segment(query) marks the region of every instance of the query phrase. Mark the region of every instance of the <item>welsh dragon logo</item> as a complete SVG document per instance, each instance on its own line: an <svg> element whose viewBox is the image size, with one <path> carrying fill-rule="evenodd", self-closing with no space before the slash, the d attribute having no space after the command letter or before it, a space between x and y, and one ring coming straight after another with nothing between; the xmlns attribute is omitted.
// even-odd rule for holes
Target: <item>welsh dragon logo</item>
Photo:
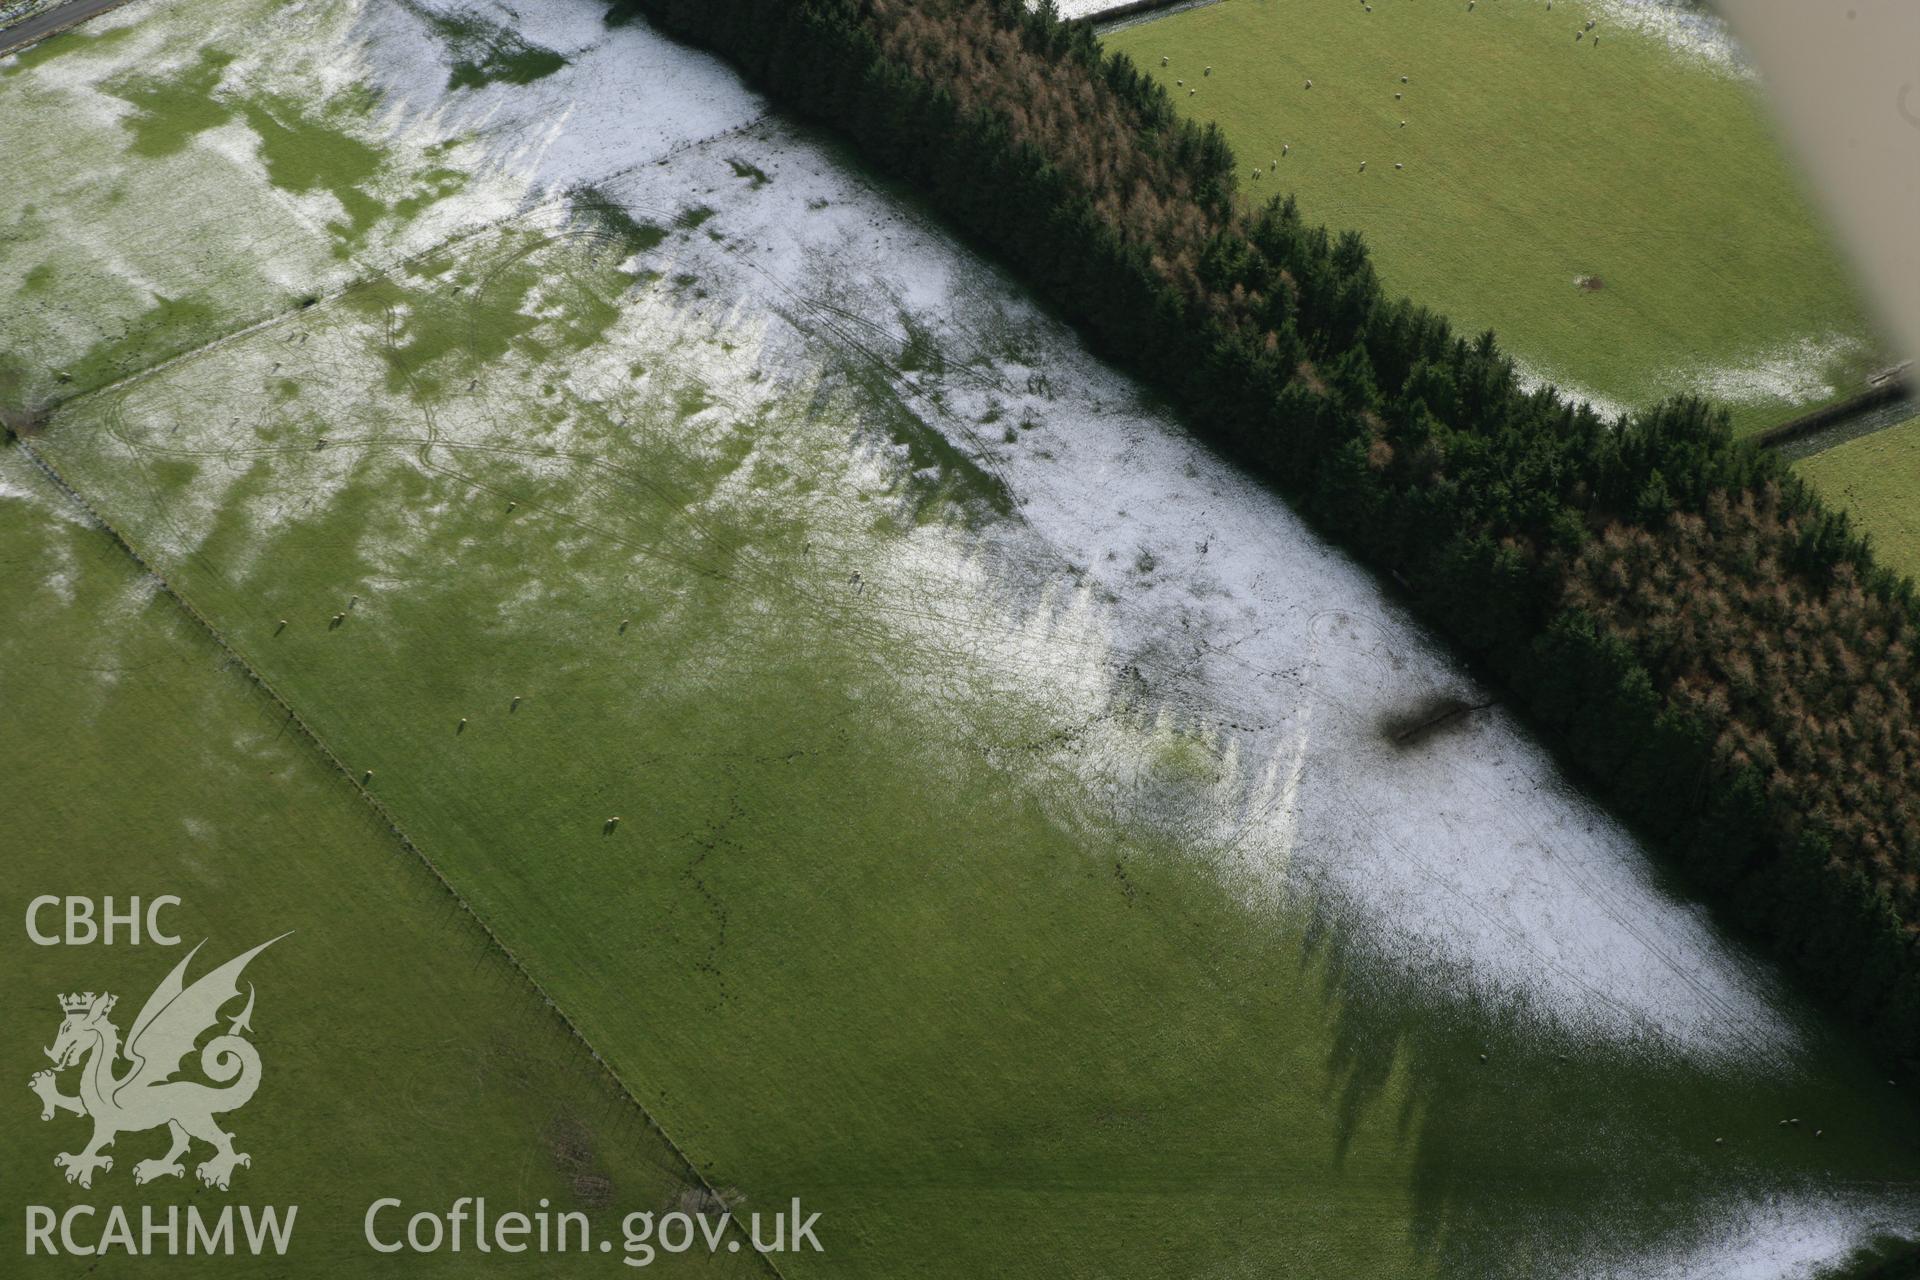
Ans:
<svg viewBox="0 0 1920 1280"><path fill-rule="evenodd" d="M123 1043L110 1017L118 997L90 992L61 996L63 1019L53 1046L44 1050L55 1066L32 1075L29 1086L41 1100L43 1121L62 1111L92 1118L94 1134L82 1151L54 1156L69 1182L90 1188L95 1171L111 1172L114 1160L103 1153L120 1134L167 1127L172 1144L162 1157L138 1161L132 1169L135 1184L185 1175L181 1160L196 1139L215 1149L195 1170L201 1183L227 1190L235 1168L252 1162L214 1118L241 1109L254 1096L262 1074L258 1050L246 1039L255 999L249 982L246 1003L224 1033L214 1035L199 1050L199 1070L218 1087L176 1077L203 1034L219 1024L221 1009L240 995L239 978L248 963L280 937L251 949L186 985L186 970L204 942L186 956L147 999ZM77 1096L60 1094L55 1073L80 1066ZM123 1057L131 1066L116 1075L116 1065Z"/></svg>

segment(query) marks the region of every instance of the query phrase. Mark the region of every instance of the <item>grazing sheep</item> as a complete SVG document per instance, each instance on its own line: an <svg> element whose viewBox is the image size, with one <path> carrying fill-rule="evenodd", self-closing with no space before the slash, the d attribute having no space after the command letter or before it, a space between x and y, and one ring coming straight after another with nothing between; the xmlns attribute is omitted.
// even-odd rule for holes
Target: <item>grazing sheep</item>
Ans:
<svg viewBox="0 0 1920 1280"><path fill-rule="evenodd" d="M1580 42L1584 36L1584 31L1576 31L1575 38L1576 43Z"/></svg>
<svg viewBox="0 0 1920 1280"><path fill-rule="evenodd" d="M1210 76L1212 72L1213 68L1209 65L1204 67L1203 72L1203 76Z"/></svg>
<svg viewBox="0 0 1920 1280"><path fill-rule="evenodd" d="M1289 154L1290 150L1290 144L1283 143L1283 148L1282 155L1285 156Z"/></svg>
<svg viewBox="0 0 1920 1280"><path fill-rule="evenodd" d="M1403 100L1403 92L1396 91L1394 95L1396 101Z"/></svg>
<svg viewBox="0 0 1920 1280"><path fill-rule="evenodd" d="M1584 29L1590 31L1596 24L1596 20L1591 18L1586 20Z"/></svg>
<svg viewBox="0 0 1920 1280"><path fill-rule="evenodd" d="M603 827L603 834L610 834L619 827L620 819L618 816L612 816L607 819Z"/></svg>
<svg viewBox="0 0 1920 1280"><path fill-rule="evenodd" d="M468 718L462 717L458 723L456 733L463 733L468 723Z"/></svg>
<svg viewBox="0 0 1920 1280"><path fill-rule="evenodd" d="M1168 57L1164 56L1160 59L1160 63L1163 67L1169 65L1169 61Z"/></svg>
<svg viewBox="0 0 1920 1280"><path fill-rule="evenodd" d="M1405 75L1400 77L1400 81L1403 85L1409 83L1409 77Z"/></svg>
<svg viewBox="0 0 1920 1280"><path fill-rule="evenodd" d="M1176 79L1176 87L1184 87L1184 79Z"/></svg>
<svg viewBox="0 0 1920 1280"><path fill-rule="evenodd" d="M1197 95L1197 89L1189 89L1189 96L1191 97Z"/></svg>
<svg viewBox="0 0 1920 1280"><path fill-rule="evenodd" d="M1590 47L1597 47L1600 37L1596 34L1591 42Z"/></svg>
<svg viewBox="0 0 1920 1280"><path fill-rule="evenodd" d="M1360 164L1359 169L1360 172L1364 172L1367 167L1367 162L1363 160Z"/></svg>
<svg viewBox="0 0 1920 1280"><path fill-rule="evenodd" d="M516 695L511 699L510 706L510 712L516 711L522 700L522 696Z"/></svg>
<svg viewBox="0 0 1920 1280"><path fill-rule="evenodd" d="M1404 169L1404 163L1396 162L1394 166L1396 170L1400 170Z"/></svg>
<svg viewBox="0 0 1920 1280"><path fill-rule="evenodd" d="M283 631L288 625L288 620L283 618L278 620L276 631L276 635L279 631Z"/></svg>
<svg viewBox="0 0 1920 1280"><path fill-rule="evenodd" d="M1262 177L1262 170L1257 167L1252 170L1252 176L1256 181Z"/></svg>
<svg viewBox="0 0 1920 1280"><path fill-rule="evenodd" d="M507 507L507 511L510 513L514 511L517 507L517 501L510 501Z"/></svg>
<svg viewBox="0 0 1920 1280"><path fill-rule="evenodd" d="M1311 79L1307 79L1305 83L1305 89L1310 90L1312 87L1312 83Z"/></svg>
<svg viewBox="0 0 1920 1280"><path fill-rule="evenodd" d="M1401 120L1398 127L1403 128L1407 127L1407 121Z"/></svg>
<svg viewBox="0 0 1920 1280"><path fill-rule="evenodd" d="M1469 12L1473 12L1475 8L1475 0L1470 0L1467 7Z"/></svg>
<svg viewBox="0 0 1920 1280"><path fill-rule="evenodd" d="M374 771L370 769L363 772L361 783L364 786L369 785L374 775Z"/></svg>

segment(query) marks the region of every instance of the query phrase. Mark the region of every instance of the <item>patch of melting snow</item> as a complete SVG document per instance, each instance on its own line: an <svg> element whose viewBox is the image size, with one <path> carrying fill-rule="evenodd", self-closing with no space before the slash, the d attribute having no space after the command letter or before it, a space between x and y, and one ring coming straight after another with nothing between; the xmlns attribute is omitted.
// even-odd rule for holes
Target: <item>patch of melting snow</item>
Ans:
<svg viewBox="0 0 1920 1280"><path fill-rule="evenodd" d="M97 527L84 510L52 487L50 483L43 486L34 480L34 473L24 469L30 465L23 461L19 464L24 470L18 478L8 475L8 468L12 463L0 467L0 501L22 502L68 523L89 529Z"/></svg>
<svg viewBox="0 0 1920 1280"><path fill-rule="evenodd" d="M472 138L486 157L486 167L523 183L523 190L551 190L602 179L610 173L654 162L672 151L743 126L766 113L766 104L718 61L695 51L668 45L640 24L606 29L593 5L541 5L526 36L566 54L568 65L527 85L496 83L449 92L447 51L423 14L477 14L516 27L528 20L521 10L500 4L428 3L417 13L377 0L365 0L356 30L364 43L367 71L394 113L423 137Z"/></svg>
<svg viewBox="0 0 1920 1280"><path fill-rule="evenodd" d="M1859 356L1865 348L1860 339L1841 334L1806 338L1778 346L1736 364L1703 371L1694 370L1676 371L1673 380L1714 399L1734 403L1777 401L1806 403L1835 396L1839 390L1831 381L1830 371L1838 362Z"/></svg>
<svg viewBox="0 0 1920 1280"><path fill-rule="evenodd" d="M1866 344L1855 335L1806 336L1727 364L1705 367L1697 365L1674 367L1653 380L1670 393L1691 393L1727 405L1815 403L1839 395L1840 388L1834 384L1833 369L1842 362L1860 359ZM1580 385L1560 380L1517 358L1513 360L1520 385L1528 391L1551 385L1572 400L1586 402L1605 419L1617 420L1642 406L1607 397Z"/></svg>
<svg viewBox="0 0 1920 1280"><path fill-rule="evenodd" d="M1585 402L1600 416L1611 421L1616 421L1632 411L1632 406L1593 391L1589 388L1544 374L1531 364L1508 353L1513 362L1517 381L1523 390L1530 392L1549 386L1557 388L1563 397L1578 402Z"/></svg>
<svg viewBox="0 0 1920 1280"><path fill-rule="evenodd" d="M1812 1190L1790 1192L1762 1201L1728 1198L1702 1209L1697 1221L1718 1226L1719 1230L1685 1246L1635 1259L1631 1270L1621 1270L1618 1259L1607 1258L1604 1247L1585 1257L1559 1258L1555 1273L1569 1280L1614 1280L1625 1275L1641 1280L1804 1280L1833 1274L1834 1263L1884 1237L1906 1237L1912 1232L1912 1216L1866 1194Z"/></svg>
<svg viewBox="0 0 1920 1280"><path fill-rule="evenodd" d="M1606 20L1664 41L1677 56L1721 73L1749 78L1756 74L1749 54L1737 40L1724 19L1697 0L1590 0L1590 6L1606 14Z"/></svg>
<svg viewBox="0 0 1920 1280"><path fill-rule="evenodd" d="M1077 19L1093 17L1136 3L1138 0L1057 0L1056 7L1061 17L1068 19ZM1037 0L1029 0L1030 7L1038 8Z"/></svg>

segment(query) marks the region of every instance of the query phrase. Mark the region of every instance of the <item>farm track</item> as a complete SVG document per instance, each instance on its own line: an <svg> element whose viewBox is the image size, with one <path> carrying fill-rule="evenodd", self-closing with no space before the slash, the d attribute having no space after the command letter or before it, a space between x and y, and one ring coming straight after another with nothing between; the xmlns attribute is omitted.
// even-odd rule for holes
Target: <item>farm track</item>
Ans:
<svg viewBox="0 0 1920 1280"><path fill-rule="evenodd" d="M131 0L69 0L69 2L0 30L0 56L19 51L51 36L59 34L125 4Z"/></svg>
<svg viewBox="0 0 1920 1280"><path fill-rule="evenodd" d="M581 1030L579 1026L424 849L407 834L391 811L365 786L284 695L244 655L237 651L210 619L166 579L121 530L105 519L89 500L26 439L15 436L14 445L61 492L71 499L169 599L204 631L232 666L240 671L273 704L372 810L401 848L418 859L462 912L481 930L488 943L548 1009L570 1039L583 1049L619 1092L680 1161L682 1175L720 1203L724 1198L628 1083ZM784 1280L784 1275L770 1254L752 1249L769 1274ZM734 1222L732 1231L745 1230Z"/></svg>

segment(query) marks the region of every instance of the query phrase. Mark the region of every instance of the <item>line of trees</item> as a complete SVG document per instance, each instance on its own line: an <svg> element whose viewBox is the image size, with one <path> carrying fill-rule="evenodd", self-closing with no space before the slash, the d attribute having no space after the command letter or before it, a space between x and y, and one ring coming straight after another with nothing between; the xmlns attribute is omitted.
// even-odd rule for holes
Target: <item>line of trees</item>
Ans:
<svg viewBox="0 0 1920 1280"><path fill-rule="evenodd" d="M1547 389L1524 390L1491 334L1457 335L1442 315L1382 292L1360 235L1308 225L1290 197L1252 207L1235 189L1235 159L1217 130L1180 119L1166 93L1122 55L1105 56L1088 28L1010 0L620 0L672 34L719 51L785 105L850 137L872 161L911 180L956 222L1007 258L1103 352L1175 397L1196 430L1274 479L1319 526L1401 581L1430 619L1507 682L1562 753L1748 928L1901 1054L1920 1056L1920 923L1920 643L1912 584L1875 565L1864 540L1771 456L1732 441L1725 412L1685 397L1613 423Z"/></svg>

